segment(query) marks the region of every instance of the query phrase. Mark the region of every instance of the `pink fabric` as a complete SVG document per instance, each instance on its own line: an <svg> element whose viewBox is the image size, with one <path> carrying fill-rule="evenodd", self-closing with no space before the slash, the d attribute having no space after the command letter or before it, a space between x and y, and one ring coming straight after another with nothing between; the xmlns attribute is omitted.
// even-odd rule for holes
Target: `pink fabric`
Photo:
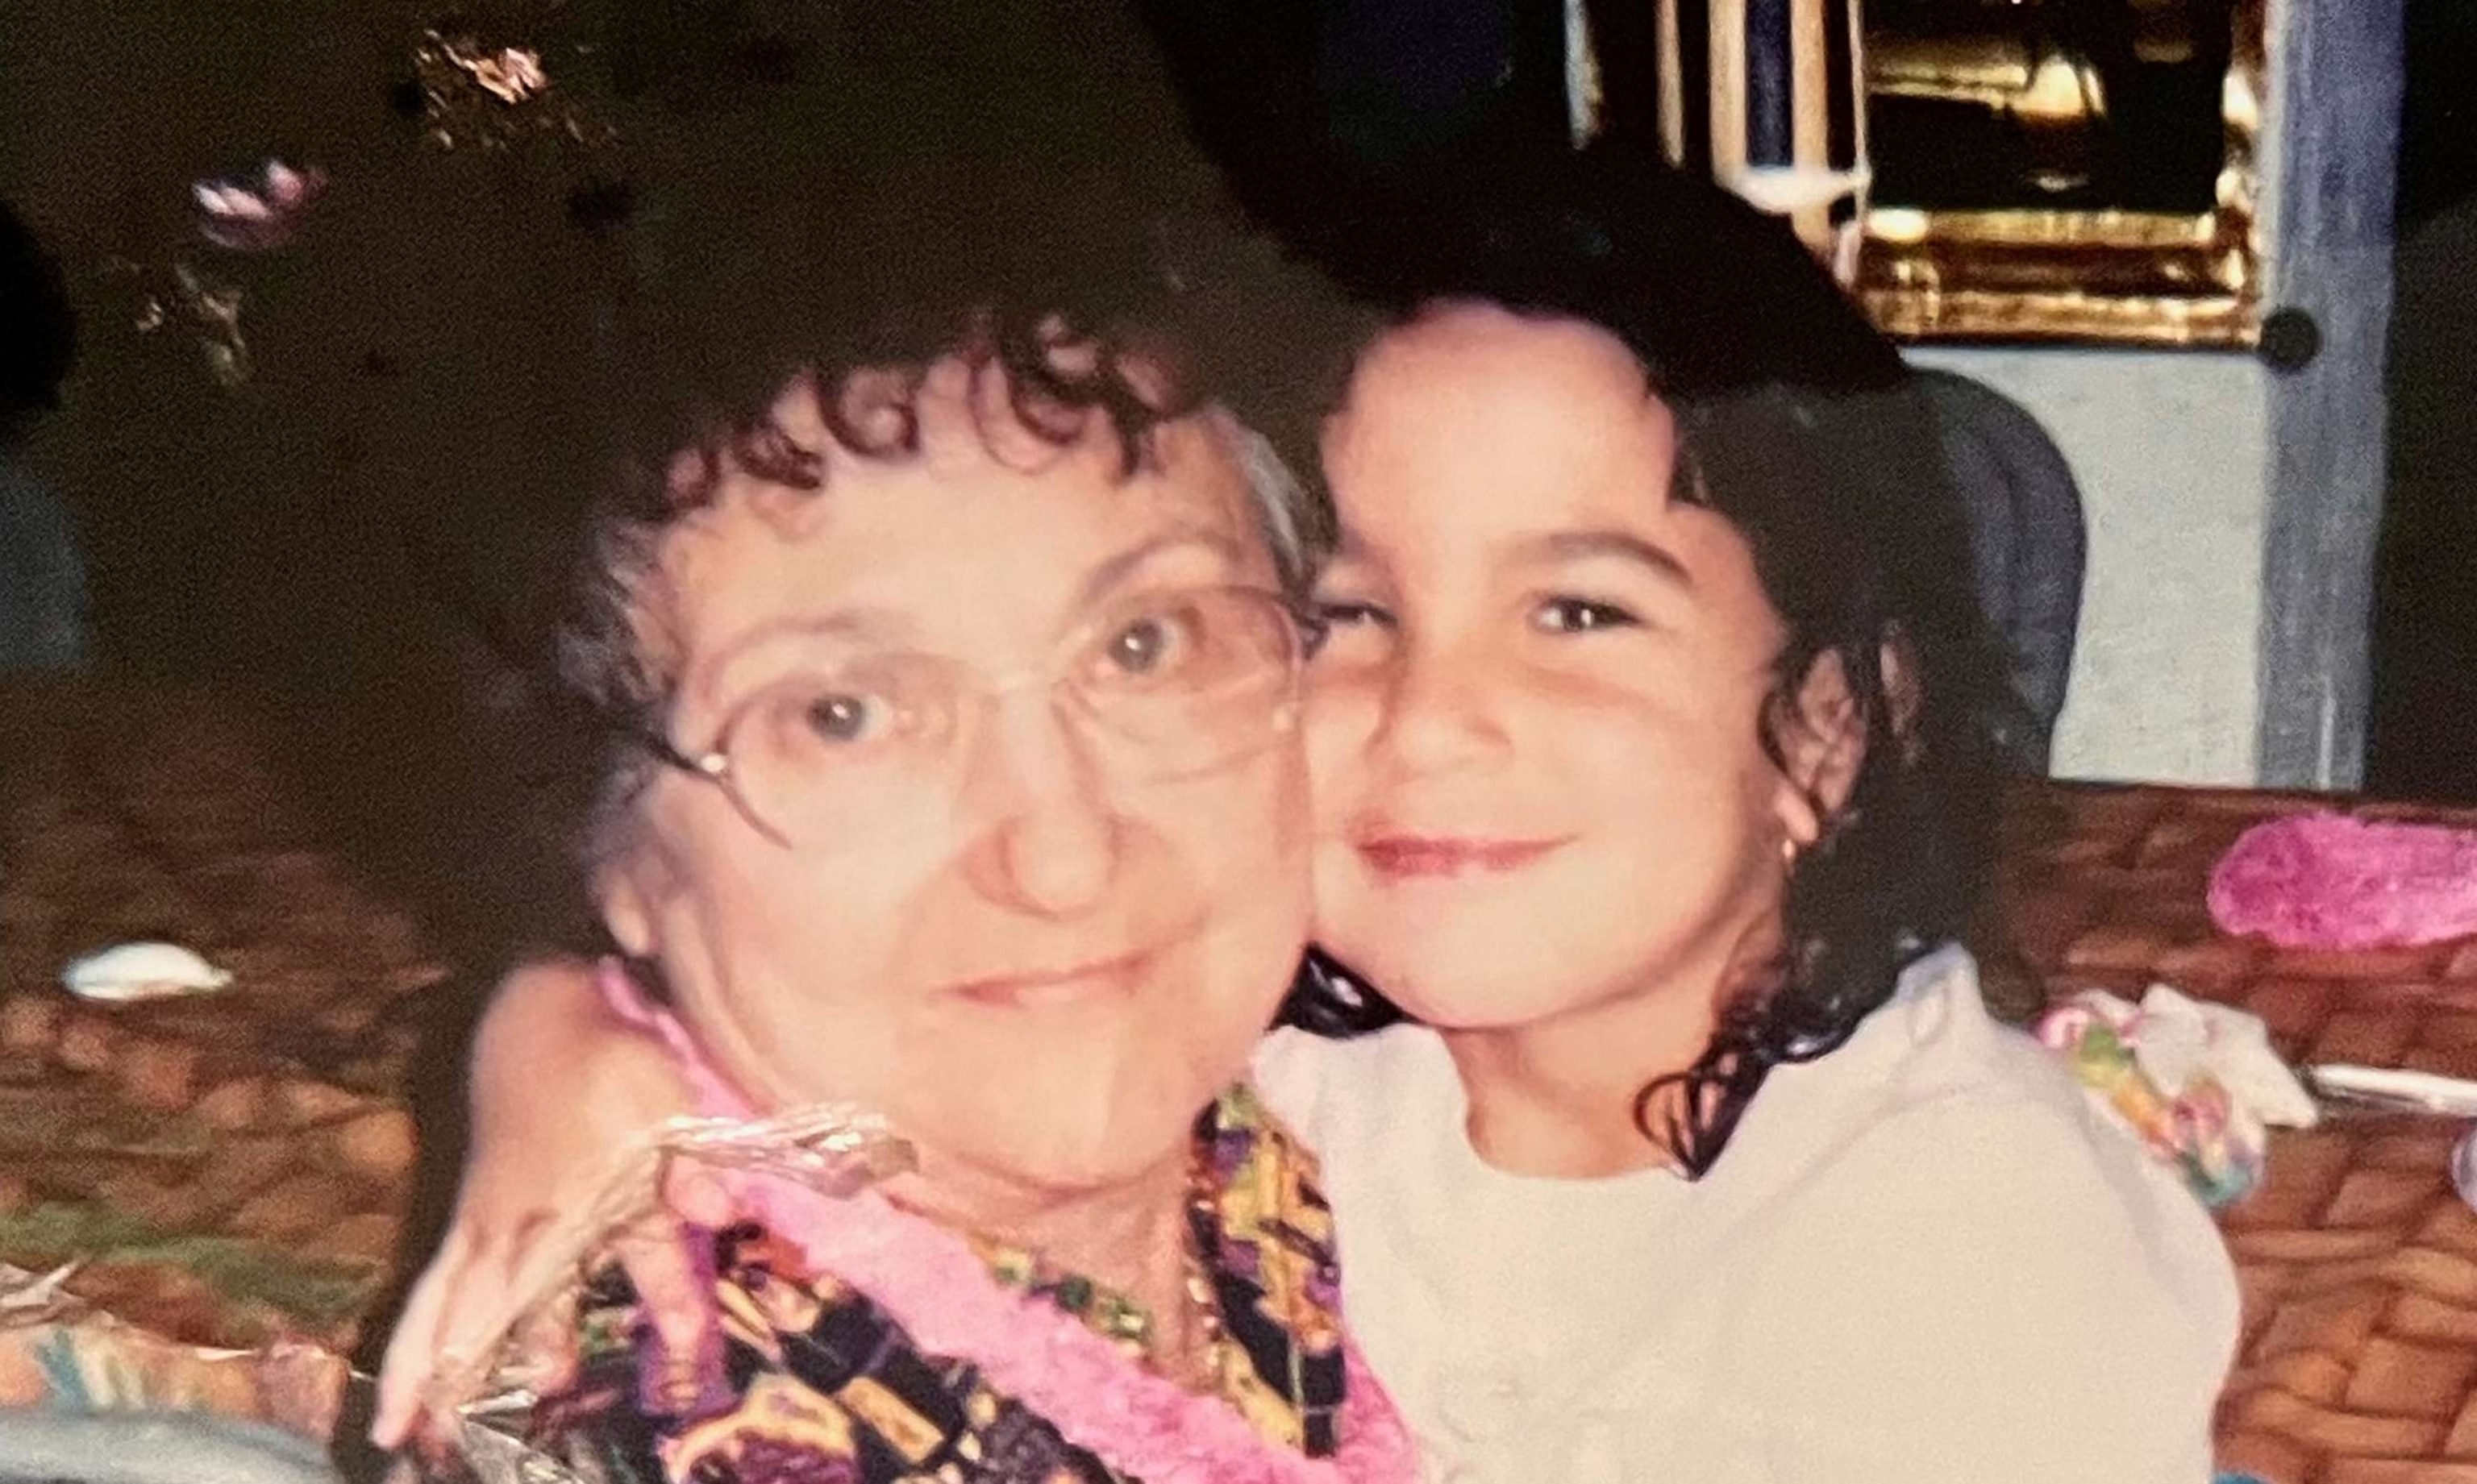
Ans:
<svg viewBox="0 0 2477 1484"><path fill-rule="evenodd" d="M1409 1484L1416 1477L1414 1452L1399 1414L1355 1349L1345 1347L1346 1381L1340 1449L1333 1459L1315 1460L1270 1443L1218 1397L1199 1397L1136 1366L1111 1343L1050 1302L1006 1289L993 1280L980 1257L956 1234L897 1208L874 1191L838 1200L779 1176L727 1172L743 1205L771 1231L797 1246L816 1271L830 1274L875 1299L927 1352L974 1361L1002 1391L1050 1422L1066 1439L1145 1484ZM607 961L601 978L604 997L621 1017L661 1036L683 1063L708 1117L749 1117L752 1107L704 1057L677 1019L647 1003L622 969Z"/></svg>
<svg viewBox="0 0 2477 1484"><path fill-rule="evenodd" d="M2259 825L2241 836L2215 866L2209 891L2209 906L2216 925L2229 933L2258 933L2284 948L2346 950L2431 944L2477 933L2477 831L2425 825L2368 822L2335 813L2295 815Z"/></svg>

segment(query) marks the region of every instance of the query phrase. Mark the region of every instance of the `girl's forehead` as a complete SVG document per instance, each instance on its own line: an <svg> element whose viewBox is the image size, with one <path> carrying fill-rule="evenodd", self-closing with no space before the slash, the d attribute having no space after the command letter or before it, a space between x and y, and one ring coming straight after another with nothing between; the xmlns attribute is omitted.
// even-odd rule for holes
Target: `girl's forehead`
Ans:
<svg viewBox="0 0 2477 1484"><path fill-rule="evenodd" d="M1649 394L1641 361L1618 335L1600 326L1576 318L1521 313L1489 304L1455 303L1433 307L1378 337L1356 364L1342 411L1346 416L1365 398L1382 406L1409 398L1488 398L1510 409L1564 403L1631 405Z"/></svg>
<svg viewBox="0 0 2477 1484"><path fill-rule="evenodd" d="M1326 429L1324 451L1339 514L1346 529L1416 525L1431 538L1474 537L1493 524L1656 521L1666 507L1677 451L1674 420L1632 355L1613 334L1577 321L1526 318L1500 309L1462 309L1412 322L1379 341L1362 361L1345 402Z"/></svg>

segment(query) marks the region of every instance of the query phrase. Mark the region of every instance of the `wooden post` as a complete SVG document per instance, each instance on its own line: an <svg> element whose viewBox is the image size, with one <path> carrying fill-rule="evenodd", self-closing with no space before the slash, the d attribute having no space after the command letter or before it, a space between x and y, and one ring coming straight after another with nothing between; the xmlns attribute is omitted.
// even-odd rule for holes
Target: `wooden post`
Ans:
<svg viewBox="0 0 2477 1484"><path fill-rule="evenodd" d="M1569 60L1569 96L1616 101L1631 115L1646 91L1652 93L1650 116L1625 126L1626 136L1683 169L1711 177L1767 211L1784 216L1844 283L1852 281L1868 176L1864 141L1861 0L1568 0L1568 37L1621 36L1612 53ZM1608 117L1586 121L1578 106L1574 130L1578 138Z"/></svg>
<svg viewBox="0 0 2477 1484"><path fill-rule="evenodd" d="M2394 194L2403 81L2404 0L2275 0L2271 12L2271 249L2265 285L2267 321L2269 473L2264 510L2263 609L2259 637L2258 778L2265 785L2352 789L2362 782L2369 705L2374 564L2385 477L2387 330L2391 295Z"/></svg>

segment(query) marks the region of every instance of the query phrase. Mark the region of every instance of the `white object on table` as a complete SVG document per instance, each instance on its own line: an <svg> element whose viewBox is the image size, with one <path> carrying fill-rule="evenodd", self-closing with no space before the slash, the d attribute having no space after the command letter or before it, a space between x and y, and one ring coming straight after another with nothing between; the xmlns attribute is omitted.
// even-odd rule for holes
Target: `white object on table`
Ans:
<svg viewBox="0 0 2477 1484"><path fill-rule="evenodd" d="M2307 1068L2307 1076L2318 1095L2384 1109L2477 1120L2477 1081L2409 1070L2374 1068L2345 1064L2330 1064ZM2477 1210L2477 1130L2470 1131L2456 1144L2451 1162L2452 1184L2463 1202Z"/></svg>
<svg viewBox="0 0 2477 1484"><path fill-rule="evenodd" d="M2305 1070L2316 1094L2339 1101L2363 1103L2392 1110L2477 1120L2477 1081L2403 1069L2378 1068L2348 1064L2319 1064Z"/></svg>
<svg viewBox="0 0 2477 1484"><path fill-rule="evenodd" d="M209 963L193 951L166 942L138 942L119 945L74 960L62 974L63 987L83 999L111 1003L212 993L228 987L234 976Z"/></svg>

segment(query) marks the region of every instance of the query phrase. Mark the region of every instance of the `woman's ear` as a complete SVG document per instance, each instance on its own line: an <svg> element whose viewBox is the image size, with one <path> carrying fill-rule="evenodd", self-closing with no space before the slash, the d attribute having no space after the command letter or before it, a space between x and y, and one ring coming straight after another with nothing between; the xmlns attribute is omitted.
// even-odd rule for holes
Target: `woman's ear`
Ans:
<svg viewBox="0 0 2477 1484"><path fill-rule="evenodd" d="M595 868L594 894L607 930L625 956L634 959L651 958L659 942L652 891L643 877L650 868L641 849L616 852Z"/></svg>
<svg viewBox="0 0 2477 1484"><path fill-rule="evenodd" d="M1793 698L1776 707L1776 735L1784 767L1776 804L1788 840L1800 850L1820 842L1831 820L1846 805L1864 759L1867 739L1864 722L1850 686L1845 665L1839 652L1828 651L1814 657Z"/></svg>

